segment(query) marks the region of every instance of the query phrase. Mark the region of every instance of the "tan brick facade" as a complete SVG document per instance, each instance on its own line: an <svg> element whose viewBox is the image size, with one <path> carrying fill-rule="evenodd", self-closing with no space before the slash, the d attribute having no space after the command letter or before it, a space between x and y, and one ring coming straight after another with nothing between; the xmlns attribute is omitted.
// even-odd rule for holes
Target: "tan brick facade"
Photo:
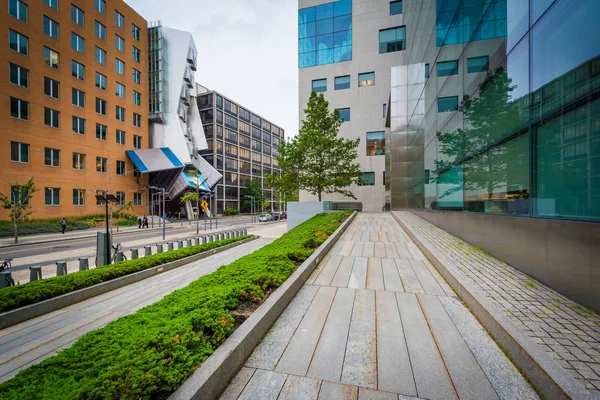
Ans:
<svg viewBox="0 0 600 400"><path fill-rule="evenodd" d="M0 55L0 192L9 194L11 185L25 183L32 176L39 191L32 198L32 218L56 217L102 213L104 209L96 205L95 194L97 190L107 190L111 193L125 192L125 201L134 201L134 193L141 193L142 205L135 207L135 213L142 214L147 210L147 177L135 178L132 165L125 152L134 148L134 135L141 136L141 147L145 149L149 146L147 92L147 21L122 1L107 1L104 15L95 10L95 0L77 1L53 0L58 3L58 11L40 0L28 0L27 23L23 22L10 14L6 7L0 12ZM28 88L10 83L10 63L29 69ZM11 117L11 97L29 102L29 117L27 121ZM9 34L10 29L28 37L28 56L11 49ZM11 142L29 144L29 159L27 163L11 161ZM59 23L59 37L57 41L44 33L44 15ZM44 77L59 81L59 100L44 94ZM59 128L45 126L44 107L60 111ZM54 69L44 63L44 46L59 53L59 69ZM45 148L60 149L60 163L58 167L45 165ZM60 205L45 205L45 188L60 188ZM72 87L85 92L85 108L72 105ZM86 40L83 54L72 48L72 31ZM84 81L72 76L72 59L85 66ZM84 27L72 21L72 3L84 12ZM85 134L78 134L73 131L73 115L85 119ZM85 170L78 170L73 168L73 153L85 154ZM85 189L85 205L74 205L73 189ZM101 173L96 170L96 157L108 158L107 173ZM95 33L95 20L106 26L106 40L99 39ZM106 52L106 66L95 61L96 45ZM106 99L106 116L96 113L96 98ZM96 87L96 71L106 76L106 91ZM96 123L106 126L106 141L96 138ZM116 105L125 108L125 123L116 119ZM119 98L116 94L116 81L125 86L125 98ZM116 72L116 57L125 63L124 76ZM125 41L123 53L115 47L116 33ZM117 161L126 161L125 176L117 174ZM115 9L124 16L123 29L116 25ZM117 129L125 131L125 145L117 143ZM140 62L133 61L133 45L141 51ZM139 27L140 34L139 41L132 36L132 23ZM133 81L133 67L141 73L140 85ZM133 95L134 90L141 94L141 105L134 104ZM134 113L141 115L141 127L134 126ZM7 210L0 210L0 219L8 219Z"/></svg>

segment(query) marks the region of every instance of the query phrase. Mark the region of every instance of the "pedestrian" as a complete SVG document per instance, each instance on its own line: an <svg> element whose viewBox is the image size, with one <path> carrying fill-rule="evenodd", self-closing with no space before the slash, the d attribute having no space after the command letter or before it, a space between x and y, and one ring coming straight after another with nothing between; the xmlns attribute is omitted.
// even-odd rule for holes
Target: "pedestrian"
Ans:
<svg viewBox="0 0 600 400"><path fill-rule="evenodd" d="M143 218L143 227L148 228L149 228L148 221L147 217L145 215Z"/></svg>
<svg viewBox="0 0 600 400"><path fill-rule="evenodd" d="M62 233L64 234L67 226L67 223L64 217L62 217L64 218L60 220L60 224L62 229Z"/></svg>
<svg viewBox="0 0 600 400"><path fill-rule="evenodd" d="M138 228L141 229L142 227L143 221L141 217L138 217L138 221L137 219L138 224Z"/></svg>

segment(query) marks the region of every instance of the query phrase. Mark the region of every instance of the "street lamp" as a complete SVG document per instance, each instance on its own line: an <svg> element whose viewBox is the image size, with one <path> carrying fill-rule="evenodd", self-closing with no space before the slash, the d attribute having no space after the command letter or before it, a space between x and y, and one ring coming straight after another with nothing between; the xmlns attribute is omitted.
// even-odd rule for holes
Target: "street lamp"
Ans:
<svg viewBox="0 0 600 400"><path fill-rule="evenodd" d="M105 206L106 214L106 237L105 244L107 265L109 265L111 260L110 253L111 255L110 248L110 241L108 213L108 208L109 202L118 203L118 199L112 194L108 194L104 190L102 195L98 194L95 196L98 201L104 202Z"/></svg>
<svg viewBox="0 0 600 400"><path fill-rule="evenodd" d="M251 200L251 223L254 223L254 206L255 196L247 195L245 195L244 198L250 198Z"/></svg>
<svg viewBox="0 0 600 400"><path fill-rule="evenodd" d="M162 207L163 213L164 215L165 213L165 189L163 188L158 187L154 186L151 186L148 188L158 190L162 190L163 208ZM166 232L165 233L166 225L166 220L163 220L163 240L165 240Z"/></svg>

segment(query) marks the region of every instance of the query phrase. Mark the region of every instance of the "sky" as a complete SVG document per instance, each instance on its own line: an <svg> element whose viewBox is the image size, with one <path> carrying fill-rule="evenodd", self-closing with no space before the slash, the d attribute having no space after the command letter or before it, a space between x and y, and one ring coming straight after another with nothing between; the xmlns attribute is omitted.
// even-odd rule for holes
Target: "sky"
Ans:
<svg viewBox="0 0 600 400"><path fill-rule="evenodd" d="M128 4L149 22L160 20L163 26L191 32L198 51L198 68L196 74L196 82L212 90L218 91L245 107L284 129L286 137L294 136L298 130L298 75L297 52L297 0L125 0Z"/></svg>

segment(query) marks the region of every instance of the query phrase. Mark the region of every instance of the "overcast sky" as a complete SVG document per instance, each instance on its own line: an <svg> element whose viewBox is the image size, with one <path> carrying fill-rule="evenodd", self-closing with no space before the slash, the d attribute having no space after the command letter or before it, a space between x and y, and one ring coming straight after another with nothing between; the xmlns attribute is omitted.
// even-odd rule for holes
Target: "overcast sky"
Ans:
<svg viewBox="0 0 600 400"><path fill-rule="evenodd" d="M222 93L237 102L285 129L286 136L296 135L298 127L297 9L297 0L127 0L125 1L149 22L160 20L163 26L191 32L198 50L198 67L195 80L202 85Z"/></svg>

